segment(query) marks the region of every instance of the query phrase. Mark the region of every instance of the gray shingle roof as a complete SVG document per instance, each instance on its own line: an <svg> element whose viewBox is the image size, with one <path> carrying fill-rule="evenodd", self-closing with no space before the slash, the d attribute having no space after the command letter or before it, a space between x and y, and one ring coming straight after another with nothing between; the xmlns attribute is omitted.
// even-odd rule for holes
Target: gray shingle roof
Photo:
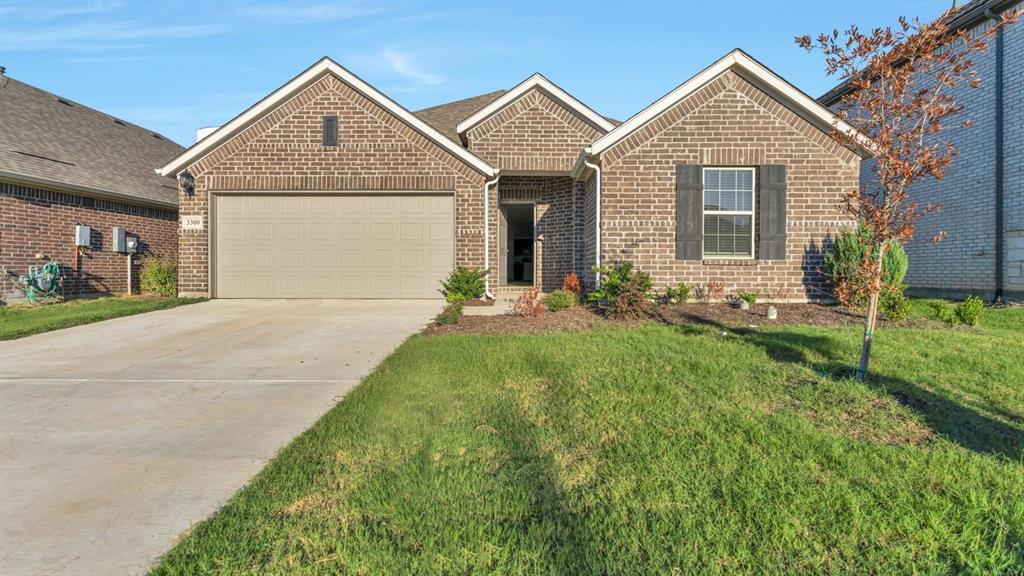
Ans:
<svg viewBox="0 0 1024 576"><path fill-rule="evenodd" d="M180 145L147 129L119 120L111 116L5 76L0 76L0 173L35 181L44 181L66 186L71 190L84 189L122 200L169 206L178 205L175 179L157 175L154 170L179 154L183 149Z"/></svg>
<svg viewBox="0 0 1024 576"><path fill-rule="evenodd" d="M461 142L456 127L459 123L498 98L506 92L505 89L431 107L414 112L415 115L457 143Z"/></svg>

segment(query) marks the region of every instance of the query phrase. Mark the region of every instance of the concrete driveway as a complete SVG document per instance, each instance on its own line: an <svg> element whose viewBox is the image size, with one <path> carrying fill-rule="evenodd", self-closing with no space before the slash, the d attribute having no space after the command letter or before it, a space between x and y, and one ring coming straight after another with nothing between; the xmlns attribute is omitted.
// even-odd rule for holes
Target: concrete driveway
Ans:
<svg viewBox="0 0 1024 576"><path fill-rule="evenodd" d="M0 574L142 574L185 530L219 508L280 449L319 418L382 359L440 310L441 301L254 301L220 300L98 323L0 343Z"/></svg>

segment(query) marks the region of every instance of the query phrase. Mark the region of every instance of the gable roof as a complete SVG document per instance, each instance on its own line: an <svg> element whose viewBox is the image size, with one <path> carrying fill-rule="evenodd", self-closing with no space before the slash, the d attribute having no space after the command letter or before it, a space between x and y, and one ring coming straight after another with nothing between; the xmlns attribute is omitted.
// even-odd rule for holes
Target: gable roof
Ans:
<svg viewBox="0 0 1024 576"><path fill-rule="evenodd" d="M835 128L853 136L857 144L856 151L863 157L870 156L870 141L847 123L838 119L832 112L739 49L735 49L661 98L594 142L588 152L592 154L599 154L615 145L727 71L733 71L824 132L829 133Z"/></svg>
<svg viewBox="0 0 1024 576"><path fill-rule="evenodd" d="M324 57L306 70L198 142L158 170L163 175L176 174L248 127L289 99L328 74L332 74L368 99L376 103L428 139L458 158L477 171L488 176L496 175L496 169L478 156L457 144L438 130L329 58Z"/></svg>
<svg viewBox="0 0 1024 576"><path fill-rule="evenodd" d="M459 122L492 102L507 92L505 89L426 108L413 113L457 143L459 142L459 136L456 127Z"/></svg>
<svg viewBox="0 0 1024 576"><path fill-rule="evenodd" d="M459 123L456 128L457 133L461 136L471 129L533 89L540 89L558 102L564 107L605 133L615 127L610 121L581 102L538 73L535 73L515 87Z"/></svg>
<svg viewBox="0 0 1024 576"><path fill-rule="evenodd" d="M0 74L0 175L3 179L97 197L167 208L176 208L178 204L177 184L174 180L154 174L152 168L179 154L185 148L156 133Z"/></svg>

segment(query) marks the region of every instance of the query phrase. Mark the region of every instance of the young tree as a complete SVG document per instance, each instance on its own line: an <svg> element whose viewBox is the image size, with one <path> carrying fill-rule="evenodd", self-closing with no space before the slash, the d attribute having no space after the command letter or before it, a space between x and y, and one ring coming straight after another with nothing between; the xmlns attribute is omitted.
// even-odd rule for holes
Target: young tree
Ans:
<svg viewBox="0 0 1024 576"><path fill-rule="evenodd" d="M861 263L859 277L840 289L864 295L868 301L861 355L856 374L859 381L866 378L882 283L883 259L887 243L892 240L905 244L912 236L918 217L942 207L928 202L922 206L908 195L913 184L926 179L940 180L958 153L946 129L949 118L962 110L954 98L961 84L974 89L981 85L972 58L984 50L997 30L1016 20L1020 12L1006 12L983 32L949 29L951 10L930 24L901 17L898 25L864 32L853 26L846 30L820 34L814 41L807 35L795 38L796 43L808 51L819 51L825 59L827 74L840 78L850 89L839 101L833 139L847 146L857 139L868 138L873 154L873 178L847 194L841 208L863 221L873 232L865 260ZM853 127L857 133L838 129L841 121ZM970 120L961 120L960 126L970 128ZM939 233L931 241L939 242L945 234Z"/></svg>

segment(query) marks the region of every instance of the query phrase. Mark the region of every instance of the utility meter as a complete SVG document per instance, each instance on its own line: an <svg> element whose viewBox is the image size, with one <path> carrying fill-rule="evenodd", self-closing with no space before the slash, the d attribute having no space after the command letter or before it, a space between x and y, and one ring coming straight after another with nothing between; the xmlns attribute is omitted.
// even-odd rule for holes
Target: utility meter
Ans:
<svg viewBox="0 0 1024 576"><path fill-rule="evenodd" d="M127 253L134 253L138 252L138 237L131 235L125 235L125 245Z"/></svg>
<svg viewBox="0 0 1024 576"><path fill-rule="evenodd" d="M86 225L76 225L75 230L75 245L79 247L89 247L91 244L91 228Z"/></svg>

